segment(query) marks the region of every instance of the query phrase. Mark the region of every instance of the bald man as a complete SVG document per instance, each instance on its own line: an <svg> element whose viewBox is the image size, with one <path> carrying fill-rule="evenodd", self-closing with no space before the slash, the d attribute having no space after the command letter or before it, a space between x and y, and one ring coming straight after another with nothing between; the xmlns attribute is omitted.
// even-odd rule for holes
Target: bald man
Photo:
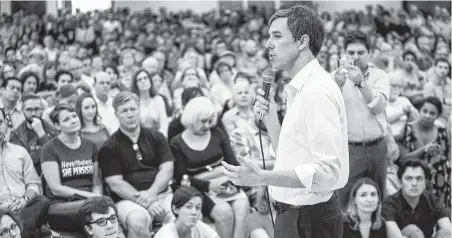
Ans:
<svg viewBox="0 0 452 238"><path fill-rule="evenodd" d="M111 89L111 79L108 73L101 71L94 74L94 87L95 97L98 109L98 114L101 118L103 123L109 132L110 135L119 129L119 123L116 118L112 104L113 99L108 96Z"/></svg>

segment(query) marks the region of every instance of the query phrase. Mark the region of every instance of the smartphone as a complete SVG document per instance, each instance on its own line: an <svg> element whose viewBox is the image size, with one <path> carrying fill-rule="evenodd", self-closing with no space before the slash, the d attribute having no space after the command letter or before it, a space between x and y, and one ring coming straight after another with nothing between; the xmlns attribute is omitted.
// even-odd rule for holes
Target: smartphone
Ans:
<svg viewBox="0 0 452 238"><path fill-rule="evenodd" d="M339 66L342 67L348 65L352 65L356 66L356 61L351 59L340 59L339 62Z"/></svg>

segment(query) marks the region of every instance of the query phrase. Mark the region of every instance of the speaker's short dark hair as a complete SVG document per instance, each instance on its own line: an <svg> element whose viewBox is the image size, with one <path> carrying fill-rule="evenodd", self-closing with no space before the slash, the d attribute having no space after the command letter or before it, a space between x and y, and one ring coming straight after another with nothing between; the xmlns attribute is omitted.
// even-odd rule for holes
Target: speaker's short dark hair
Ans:
<svg viewBox="0 0 452 238"><path fill-rule="evenodd" d="M289 29L293 36L295 41L300 40L303 35L305 34L309 36L309 47L313 55L317 56L321 48L326 36L323 22L319 15L313 10L306 6L301 5L297 5L287 9L281 9L274 13L271 17L269 21L270 26L274 20L278 18L287 18L287 24Z"/></svg>

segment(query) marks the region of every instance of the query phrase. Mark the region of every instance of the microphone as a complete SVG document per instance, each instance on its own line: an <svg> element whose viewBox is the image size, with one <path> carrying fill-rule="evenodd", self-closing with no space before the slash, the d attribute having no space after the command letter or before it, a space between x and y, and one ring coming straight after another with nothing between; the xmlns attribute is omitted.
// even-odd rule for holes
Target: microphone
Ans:
<svg viewBox="0 0 452 238"><path fill-rule="evenodd" d="M262 88L265 94L264 93L264 98L267 100L269 100L269 94L271 86L275 79L275 73L274 71L270 69L266 69L263 73L262 75L263 79L263 84ZM262 120L264 115L261 112L260 115L259 120Z"/></svg>

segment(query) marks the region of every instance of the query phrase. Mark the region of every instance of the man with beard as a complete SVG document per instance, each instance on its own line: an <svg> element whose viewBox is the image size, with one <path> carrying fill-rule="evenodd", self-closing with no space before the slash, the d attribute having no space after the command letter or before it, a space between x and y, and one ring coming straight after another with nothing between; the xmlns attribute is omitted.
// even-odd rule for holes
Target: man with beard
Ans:
<svg viewBox="0 0 452 238"><path fill-rule="evenodd" d="M268 66L268 61L264 58L262 56L258 55L258 50L257 45L255 41L250 39L251 40L246 41L244 49L244 54L240 57L238 58L237 63L237 67L240 72L243 72L249 75L254 76L259 72L263 72Z"/></svg>
<svg viewBox="0 0 452 238"><path fill-rule="evenodd" d="M43 112L43 107L42 100L37 94L27 94L22 99L22 108L25 119L16 129L11 132L10 138L10 142L21 146L25 148L31 156L33 163L38 175L41 175L41 167L40 163L41 147L49 140L59 134L58 131L50 124L41 119Z"/></svg>
<svg viewBox="0 0 452 238"><path fill-rule="evenodd" d="M30 156L25 148L8 142L7 140L8 128L5 111L0 108L0 153L2 156L0 164L0 175L3 179L0 182L0 186L4 192L0 193L0 211L4 212L8 212L19 216L24 228L21 235L26 238L31 237L45 237L49 234L44 234L40 230L41 226L46 223L46 218L49 206L49 201L45 196L41 195L41 181L35 170Z"/></svg>
<svg viewBox="0 0 452 238"><path fill-rule="evenodd" d="M4 110L6 116L5 118L8 128L13 129L17 128L21 122L25 119L22 112L18 101L22 92L23 84L19 78L15 77L11 77L6 79L2 82L0 91L1 93L0 104L0 108Z"/></svg>

